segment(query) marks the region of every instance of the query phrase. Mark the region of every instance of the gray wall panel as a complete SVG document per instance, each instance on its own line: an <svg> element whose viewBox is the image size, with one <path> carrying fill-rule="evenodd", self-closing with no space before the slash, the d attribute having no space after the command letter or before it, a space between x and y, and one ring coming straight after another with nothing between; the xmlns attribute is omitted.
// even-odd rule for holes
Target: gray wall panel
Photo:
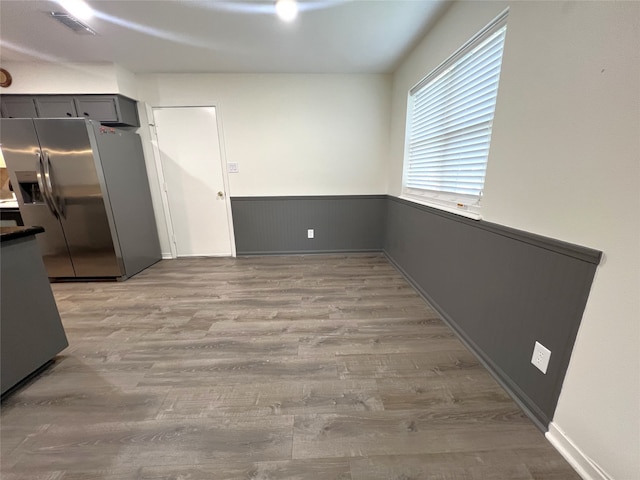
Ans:
<svg viewBox="0 0 640 480"><path fill-rule="evenodd" d="M254 254L311 253L345 251L382 251L385 223L386 195L368 195L362 196L275 197L233 197L231 201L237 254L241 255ZM310 227L315 230L315 238L307 239L307 231Z"/></svg>
<svg viewBox="0 0 640 480"><path fill-rule="evenodd" d="M539 425L546 429L553 415L600 253L595 251L534 235L527 241L528 234L483 222L468 220L390 197L388 207L385 252L419 290L436 308L501 381L535 417ZM530 362L535 341L539 341L552 351L547 375L542 374Z"/></svg>
<svg viewBox="0 0 640 480"><path fill-rule="evenodd" d="M585 305L601 252L483 221L475 221L393 197L375 195L371 196L309 197L232 197L232 204L237 254L300 253L384 250L388 257L443 317L525 410L541 429L546 430L553 416ZM530 363L535 341L539 341L552 351L547 374L543 374ZM315 228L316 239L306 239L307 228Z"/></svg>

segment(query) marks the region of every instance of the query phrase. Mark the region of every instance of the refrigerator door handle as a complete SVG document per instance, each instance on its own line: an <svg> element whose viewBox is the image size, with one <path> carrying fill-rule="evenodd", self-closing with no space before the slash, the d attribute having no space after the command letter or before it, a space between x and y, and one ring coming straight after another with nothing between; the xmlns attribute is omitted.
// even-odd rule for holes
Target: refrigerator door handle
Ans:
<svg viewBox="0 0 640 480"><path fill-rule="evenodd" d="M44 162L44 176L46 184L53 208L56 212L58 217L64 217L64 213L62 208L62 204L58 195L57 196L53 187L51 168L51 162L48 154L45 152L46 162Z"/></svg>
<svg viewBox="0 0 640 480"><path fill-rule="evenodd" d="M40 152L36 153L37 157L36 166L36 175L41 194L50 210L53 215L57 218L60 218L56 210L53 206L48 191L45 186L44 180L45 176L45 171L44 164Z"/></svg>

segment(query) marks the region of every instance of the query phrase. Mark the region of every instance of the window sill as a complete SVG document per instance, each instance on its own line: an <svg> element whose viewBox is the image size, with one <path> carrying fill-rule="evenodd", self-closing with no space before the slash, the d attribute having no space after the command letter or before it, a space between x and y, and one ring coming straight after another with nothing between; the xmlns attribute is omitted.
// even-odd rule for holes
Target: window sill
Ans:
<svg viewBox="0 0 640 480"><path fill-rule="evenodd" d="M423 205L441 210L470 219L477 220L482 220L482 215L478 212L470 211L464 208L451 205L446 205L435 200L432 200L426 197L410 195L405 193L398 197L407 201Z"/></svg>

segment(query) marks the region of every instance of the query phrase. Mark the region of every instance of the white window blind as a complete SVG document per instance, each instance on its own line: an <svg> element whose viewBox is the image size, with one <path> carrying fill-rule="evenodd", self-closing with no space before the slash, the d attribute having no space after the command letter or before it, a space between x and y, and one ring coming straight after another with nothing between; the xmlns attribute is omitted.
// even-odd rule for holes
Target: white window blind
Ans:
<svg viewBox="0 0 640 480"><path fill-rule="evenodd" d="M405 165L404 192L410 195L431 195L442 203L465 208L469 205L477 205L481 197L484 184L506 29L506 12L504 12L410 91L409 118L409 131Z"/></svg>

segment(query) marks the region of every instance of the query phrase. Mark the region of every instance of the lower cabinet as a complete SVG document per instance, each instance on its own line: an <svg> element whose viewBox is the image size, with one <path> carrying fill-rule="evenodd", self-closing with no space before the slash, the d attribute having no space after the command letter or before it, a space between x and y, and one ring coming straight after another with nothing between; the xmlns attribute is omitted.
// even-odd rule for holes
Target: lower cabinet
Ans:
<svg viewBox="0 0 640 480"><path fill-rule="evenodd" d="M0 369L1 394L3 394L52 359L68 345L68 343L34 233L16 237L15 232L34 231L33 227L20 227L10 228L4 227L0 229L2 240L0 244L2 261L0 265L1 277L0 302ZM40 227L35 228L42 231Z"/></svg>

